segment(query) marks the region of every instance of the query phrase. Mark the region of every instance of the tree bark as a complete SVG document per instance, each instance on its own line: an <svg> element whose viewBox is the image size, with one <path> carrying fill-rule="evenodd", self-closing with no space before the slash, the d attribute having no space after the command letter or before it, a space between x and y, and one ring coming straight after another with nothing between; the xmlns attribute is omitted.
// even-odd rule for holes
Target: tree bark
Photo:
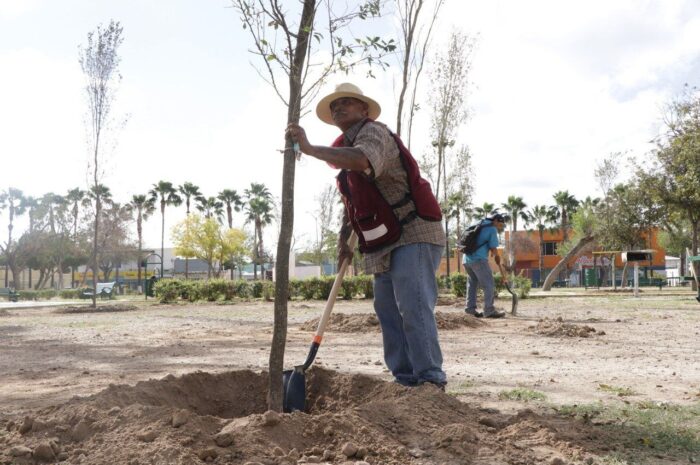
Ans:
<svg viewBox="0 0 700 465"><path fill-rule="evenodd" d="M594 241L595 237L593 236L584 236L557 264L548 275L544 282L542 289L544 291L550 291L553 284L560 271L565 268L569 260L578 255L578 254L585 246Z"/></svg>

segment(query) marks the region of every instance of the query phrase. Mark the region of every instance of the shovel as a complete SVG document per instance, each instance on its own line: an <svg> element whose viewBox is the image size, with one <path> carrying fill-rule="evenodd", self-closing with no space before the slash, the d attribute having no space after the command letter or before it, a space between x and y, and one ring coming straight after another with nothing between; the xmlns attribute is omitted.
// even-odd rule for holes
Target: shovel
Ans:
<svg viewBox="0 0 700 465"><path fill-rule="evenodd" d="M498 262L498 264L504 284L507 290L512 296L512 305L511 314L516 315L517 313L518 299L517 295L511 288L506 278L506 274L502 264Z"/></svg>
<svg viewBox="0 0 700 465"><path fill-rule="evenodd" d="M288 413L296 410L304 412L305 408L305 399L306 395L305 382L305 372L313 362L317 353L333 307L343 281L344 275L350 263L350 259L346 257L343 261L337 274L332 288L312 342L309 353L305 361L302 365L295 366L293 370L285 370L283 373L283 412ZM352 232L347 244L352 252L358 241L356 234Z"/></svg>

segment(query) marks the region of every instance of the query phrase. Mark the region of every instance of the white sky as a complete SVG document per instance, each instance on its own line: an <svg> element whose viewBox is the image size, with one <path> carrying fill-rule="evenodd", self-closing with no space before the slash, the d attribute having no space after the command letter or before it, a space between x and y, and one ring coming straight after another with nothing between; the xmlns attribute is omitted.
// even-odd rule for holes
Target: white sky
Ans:
<svg viewBox="0 0 700 465"><path fill-rule="evenodd" d="M108 161L105 180L117 201L124 202L162 179L178 185L188 181L197 184L208 197L227 187L241 192L253 182L264 182L276 196L280 194L282 162L276 149L282 148L286 111L250 64L258 60L247 52L251 41L234 11L225 0L0 0L0 191L12 185L33 196L87 186L83 80L78 61L78 44L85 44L87 32L113 18L123 24L125 41L120 51L122 80L115 113L130 116ZM552 203L552 193L566 189L579 198L598 195L593 177L594 163L613 151L628 151L642 159L650 148L648 141L659 133L662 106L681 91L683 84L700 85L700 2L676 0L503 1L447 0L434 48L443 43L452 26L479 37L474 59L470 100L471 118L459 133L457 144L468 144L473 154L476 179L475 203L503 203L509 194L522 196L528 205ZM313 238L315 195L333 179L334 172L317 160L306 158L297 166L295 228L296 246ZM339 82L352 80L383 105L382 120L395 127L394 85L398 68L394 66L371 82L361 76L332 78L326 91ZM302 121L313 144L329 143L338 132L309 114ZM429 139L426 110L415 129L414 154L417 158ZM148 247L160 246L160 217L148 221L144 233ZM166 233L184 214L184 208L166 210ZM377 34L388 37L396 34L388 21ZM268 244L276 243L276 227L268 232ZM234 221L242 226L241 214Z"/></svg>

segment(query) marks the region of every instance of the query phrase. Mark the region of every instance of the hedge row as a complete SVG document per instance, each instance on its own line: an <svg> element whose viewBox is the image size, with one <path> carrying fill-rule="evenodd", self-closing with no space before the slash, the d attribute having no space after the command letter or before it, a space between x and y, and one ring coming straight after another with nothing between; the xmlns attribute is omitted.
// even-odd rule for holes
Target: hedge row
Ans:
<svg viewBox="0 0 700 465"><path fill-rule="evenodd" d="M219 279L215 279L207 281L191 281L179 279L163 279L156 283L154 289L155 296L163 303L174 302L178 300L185 300L190 302L201 301L228 301L236 299L259 299L272 300L275 291L273 281L250 281L240 280L234 281ZM335 276L325 276L320 278L298 279L291 279L289 285L290 299L314 300L312 299L326 300L330 294L334 282ZM344 278L338 297L348 300L357 297L369 299L373 297L373 277L366 275Z"/></svg>
<svg viewBox="0 0 700 465"><path fill-rule="evenodd" d="M155 295L163 303L185 300L190 302L201 301L228 301L236 299L259 299L272 300L274 295L274 283L270 281L250 281L240 280L234 281L219 279L204 281L193 281L178 279L164 279L157 282L154 288ZM289 293L290 299L312 300L326 300L330 294L336 276L325 276L320 278L296 279L291 279L289 285ZM340 292L339 297L346 300L356 298L373 299L373 277L368 274L344 278ZM448 278L443 276L437 278L439 288L451 290L457 297L464 297L466 293L466 274L461 273L452 275ZM527 278L515 276L514 287L521 298L526 298L531 288L531 281ZM498 272L494 275L497 293L505 289Z"/></svg>
<svg viewBox="0 0 700 465"><path fill-rule="evenodd" d="M453 293L458 297L465 297L466 293L467 274L461 273L450 275L450 287ZM531 289L532 283L530 279L522 276L516 275L514 278L512 288L518 295L522 299L527 298ZM500 273L495 273L494 275L496 296L497 294L505 289ZM441 277L444 279L447 277Z"/></svg>
<svg viewBox="0 0 700 465"><path fill-rule="evenodd" d="M23 289L17 292L19 293L18 300L23 301L29 301L46 300L58 297L65 299L75 299L79 298L80 289L66 289L58 291L54 289L26 290Z"/></svg>

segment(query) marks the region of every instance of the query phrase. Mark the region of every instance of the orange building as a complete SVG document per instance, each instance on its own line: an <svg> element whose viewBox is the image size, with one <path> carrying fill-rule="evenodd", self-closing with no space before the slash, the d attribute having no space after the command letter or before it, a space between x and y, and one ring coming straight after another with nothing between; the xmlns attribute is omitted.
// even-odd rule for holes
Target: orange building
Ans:
<svg viewBox="0 0 700 465"><path fill-rule="evenodd" d="M538 231L518 231L513 234L509 231L504 231L505 246L504 255L510 257L511 246L514 246L515 271L531 278L534 284L541 283L549 272L558 264L562 257L558 255L558 248L563 241L563 233L559 230L544 230L541 243ZM611 258L614 254L617 279L621 278L621 271L624 265L620 251L613 254L599 254L604 250L596 248L570 260L567 267L567 272L574 275L564 279L574 285L583 285L585 272L596 267L609 267ZM655 271L665 270L665 249L658 244L658 229L653 229L648 236L644 249L654 250L651 261L640 263L640 269L646 274ZM540 250L543 260L541 276L539 268ZM593 250L597 252L594 258Z"/></svg>

